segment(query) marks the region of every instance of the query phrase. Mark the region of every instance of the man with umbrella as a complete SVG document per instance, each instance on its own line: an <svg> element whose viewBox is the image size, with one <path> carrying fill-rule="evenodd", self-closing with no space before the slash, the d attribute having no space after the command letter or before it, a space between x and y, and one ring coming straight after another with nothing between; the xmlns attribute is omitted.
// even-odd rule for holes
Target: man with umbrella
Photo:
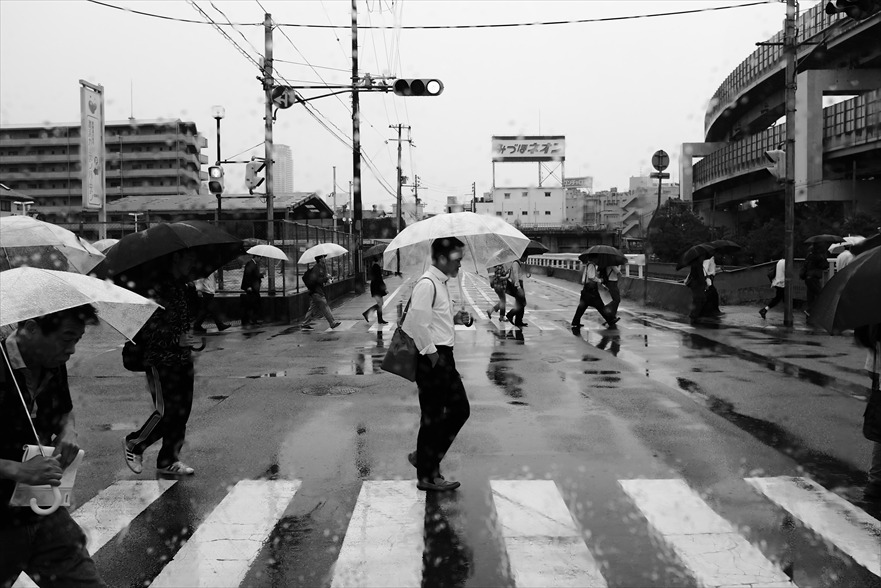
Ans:
<svg viewBox="0 0 881 588"><path fill-rule="evenodd" d="M800 276L804 281L807 291L806 309L804 311L805 315L809 318L814 303L822 288L822 281L823 275L828 266L828 262L820 241L811 243Z"/></svg>
<svg viewBox="0 0 881 588"><path fill-rule="evenodd" d="M61 586L105 586L86 548L86 537L64 506L42 517L27 507L9 506L15 484L60 486L63 471L79 453L65 362L73 355L87 324L97 324L95 308L87 304L21 321L11 335L1 342L3 358L0 362L0 547L0 586L10 586L23 570L37 582ZM38 456L26 462L21 461L23 445L34 442L33 432L39 435L41 444L56 446L53 456ZM22 401L33 416L33 430Z"/></svg>
<svg viewBox="0 0 881 588"><path fill-rule="evenodd" d="M264 275L259 266L256 254L252 254L250 258L244 267L243 276L241 284L242 293L242 326L247 326L251 324L261 325L263 322L261 318L262 316L260 293L262 279Z"/></svg>
<svg viewBox="0 0 881 588"><path fill-rule="evenodd" d="M311 301L310 307L303 319L303 325L307 328L311 328L311 321L313 316L320 313L325 317L331 329L334 329L342 323L335 319L327 301L324 285L329 281L329 277L325 263L325 259L326 255L319 255L315 257L315 265L306 272L311 275L308 279L304 273L304 282L307 287Z"/></svg>

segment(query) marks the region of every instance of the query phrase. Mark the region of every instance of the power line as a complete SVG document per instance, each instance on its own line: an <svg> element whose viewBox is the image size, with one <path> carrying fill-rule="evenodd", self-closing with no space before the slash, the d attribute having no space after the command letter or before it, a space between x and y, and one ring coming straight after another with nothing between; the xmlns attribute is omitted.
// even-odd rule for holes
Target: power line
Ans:
<svg viewBox="0 0 881 588"><path fill-rule="evenodd" d="M188 3L199 13L208 20L208 24L210 24L240 52L243 56L254 64L262 73L263 69L261 64L259 63L252 57L231 37L200 7L196 3L194 0L188 0Z"/></svg>
<svg viewBox="0 0 881 588"><path fill-rule="evenodd" d="M236 25L233 24L223 11L216 6L213 1L209 1L210 5L218 12L220 13L227 22L234 30L240 34L245 41L258 56L263 57L261 53L241 31L236 28Z"/></svg>

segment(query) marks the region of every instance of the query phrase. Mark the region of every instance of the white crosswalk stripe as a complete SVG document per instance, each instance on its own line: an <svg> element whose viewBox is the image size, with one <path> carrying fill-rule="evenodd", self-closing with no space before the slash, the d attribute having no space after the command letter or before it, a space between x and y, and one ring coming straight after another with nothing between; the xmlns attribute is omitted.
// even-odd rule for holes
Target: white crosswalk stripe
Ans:
<svg viewBox="0 0 881 588"><path fill-rule="evenodd" d="M758 585L769 587L784 587L793 586L785 574L736 531L732 525L712 510L697 493L681 479L662 480L637 479L633 480L619 480L620 485L647 519L650 525L673 549L701 586L725 586L746 588Z"/></svg>
<svg viewBox="0 0 881 588"><path fill-rule="evenodd" d="M603 554L591 552L584 538L593 534L589 528L581 529L554 480L489 480L494 535L501 538L501 556L511 574L509 582L517 586L607 586L600 563ZM701 586L746 586L793 587L788 577L682 479L619 479L618 484L640 512L655 535L672 549L685 571ZM151 586L240 586L302 484L300 480L247 480L238 482L198 526L193 535L163 567ZM425 550L426 493L416 490L415 480L373 480L363 481L332 572L331 586L420 586L423 582L423 558ZM881 570L881 522L806 478L744 478L760 493L876 576ZM130 524L177 482L168 480L118 481L72 513L87 534L89 551L93 554L125 532ZM24 575L13 586L35 586Z"/></svg>
<svg viewBox="0 0 881 588"><path fill-rule="evenodd" d="M791 477L775 477L773 478L746 478L746 482L797 518L815 532L837 546L861 565L877 576L881 576L881 522L838 496L808 479Z"/></svg>

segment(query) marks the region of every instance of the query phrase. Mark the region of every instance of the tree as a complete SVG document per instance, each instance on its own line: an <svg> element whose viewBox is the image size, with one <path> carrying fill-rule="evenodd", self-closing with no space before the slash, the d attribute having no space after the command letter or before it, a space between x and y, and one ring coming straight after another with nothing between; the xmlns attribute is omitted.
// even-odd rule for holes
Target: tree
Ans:
<svg viewBox="0 0 881 588"><path fill-rule="evenodd" d="M674 262L678 261L683 252L692 246L710 240L710 230L701 219L691 208L689 204L678 200L671 199L662 205L657 217L651 225L649 237L651 241L652 250L659 260L667 262Z"/></svg>

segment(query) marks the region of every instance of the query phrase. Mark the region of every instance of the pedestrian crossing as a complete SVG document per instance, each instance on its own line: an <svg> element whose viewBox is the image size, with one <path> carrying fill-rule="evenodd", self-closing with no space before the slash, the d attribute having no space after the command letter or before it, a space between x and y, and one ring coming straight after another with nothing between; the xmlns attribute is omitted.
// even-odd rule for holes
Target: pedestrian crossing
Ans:
<svg viewBox="0 0 881 588"><path fill-rule="evenodd" d="M511 479L488 481L491 513L486 524L497 541L511 578L506 583L521 586L611 586L605 553L588 540L593 531L580 525L555 480ZM625 479L616 481L624 499L629 501L659 544L662 553L672 553L698 586L789 587L796 585L774 561L715 510L682 479ZM301 480L260 480L241 480L230 489L149 584L155 586L240 586L301 487ZM419 586L423 584L423 555L426 549L427 494L416 489L414 480L363 480L329 578L332 587L367 586ZM805 477L752 477L743 480L757 492L757 498L801 521L806 529L821 539L813 544L829 544L881 581L881 522ZM178 500L165 492L178 482L165 480L118 481L75 510L72 515L86 532L90 552L95 554L115 538L125 536L131 523L157 500ZM34 586L24 575L13 586Z"/></svg>

